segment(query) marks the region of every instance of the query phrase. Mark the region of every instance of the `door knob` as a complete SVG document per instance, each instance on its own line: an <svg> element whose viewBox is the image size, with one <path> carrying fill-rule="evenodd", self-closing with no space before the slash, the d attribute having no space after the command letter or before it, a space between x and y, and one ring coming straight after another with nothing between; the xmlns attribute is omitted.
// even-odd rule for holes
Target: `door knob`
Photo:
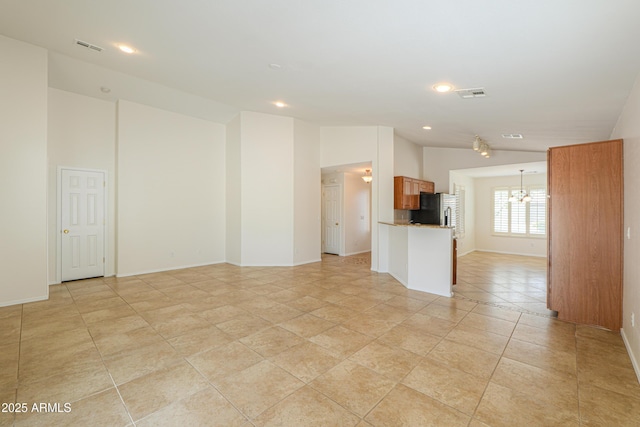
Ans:
<svg viewBox="0 0 640 427"><path fill-rule="evenodd" d="M340 223L336 222L335 225L338 226L339 224Z"/></svg>
<svg viewBox="0 0 640 427"><path fill-rule="evenodd" d="M68 234L70 232L68 231L70 230L67 229L63 230L64 235L65 234Z"/></svg>

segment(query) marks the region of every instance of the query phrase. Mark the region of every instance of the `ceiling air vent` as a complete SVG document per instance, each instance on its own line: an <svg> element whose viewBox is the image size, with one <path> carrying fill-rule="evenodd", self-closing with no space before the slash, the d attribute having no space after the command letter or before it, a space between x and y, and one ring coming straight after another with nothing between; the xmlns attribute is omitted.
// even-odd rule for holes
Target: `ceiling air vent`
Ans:
<svg viewBox="0 0 640 427"><path fill-rule="evenodd" d="M101 52L105 49L101 47L78 39L75 39L75 41L76 45L92 50L97 52Z"/></svg>
<svg viewBox="0 0 640 427"><path fill-rule="evenodd" d="M502 134L502 138L507 139L523 139L523 135L521 134Z"/></svg>
<svg viewBox="0 0 640 427"><path fill-rule="evenodd" d="M455 90L455 91L460 97L464 99L477 98L485 97L486 95L484 88L473 88L469 89L463 89Z"/></svg>

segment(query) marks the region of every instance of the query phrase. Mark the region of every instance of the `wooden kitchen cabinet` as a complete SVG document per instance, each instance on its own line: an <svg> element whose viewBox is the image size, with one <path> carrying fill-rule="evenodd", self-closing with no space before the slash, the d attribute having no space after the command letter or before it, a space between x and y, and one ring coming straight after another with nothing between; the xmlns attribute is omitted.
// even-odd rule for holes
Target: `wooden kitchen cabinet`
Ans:
<svg viewBox="0 0 640 427"><path fill-rule="evenodd" d="M419 196L420 192L434 192L434 183L430 182L402 176L396 176L394 179L394 209L415 210L420 209L420 200Z"/></svg>
<svg viewBox="0 0 640 427"><path fill-rule="evenodd" d="M622 327L623 228L623 140L616 140L551 148L548 152L548 258L547 305L549 309L557 311L559 319L577 323L600 326L617 331Z"/></svg>

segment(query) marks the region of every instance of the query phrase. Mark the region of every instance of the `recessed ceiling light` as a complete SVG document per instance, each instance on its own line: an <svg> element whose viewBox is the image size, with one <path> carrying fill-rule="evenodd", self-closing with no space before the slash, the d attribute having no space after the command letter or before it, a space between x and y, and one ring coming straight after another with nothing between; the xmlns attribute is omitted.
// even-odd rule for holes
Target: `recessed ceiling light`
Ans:
<svg viewBox="0 0 640 427"><path fill-rule="evenodd" d="M123 44L119 44L118 47L122 52L129 54L135 53L136 51L133 47Z"/></svg>
<svg viewBox="0 0 640 427"><path fill-rule="evenodd" d="M453 87L451 84L447 83L439 83L435 85L434 84L433 89L436 91L442 93L450 92L453 88Z"/></svg>
<svg viewBox="0 0 640 427"><path fill-rule="evenodd" d="M430 130L433 128L430 126L423 126L423 129L426 130Z"/></svg>
<svg viewBox="0 0 640 427"><path fill-rule="evenodd" d="M100 88L101 92L106 94L111 92L111 89L107 87L103 86L101 87Z"/></svg>
<svg viewBox="0 0 640 427"><path fill-rule="evenodd" d="M287 104L281 101L277 101L273 103L273 104L279 108L282 108L287 107Z"/></svg>
<svg viewBox="0 0 640 427"><path fill-rule="evenodd" d="M275 63L270 63L269 66L271 69L278 70L282 69L282 65Z"/></svg>

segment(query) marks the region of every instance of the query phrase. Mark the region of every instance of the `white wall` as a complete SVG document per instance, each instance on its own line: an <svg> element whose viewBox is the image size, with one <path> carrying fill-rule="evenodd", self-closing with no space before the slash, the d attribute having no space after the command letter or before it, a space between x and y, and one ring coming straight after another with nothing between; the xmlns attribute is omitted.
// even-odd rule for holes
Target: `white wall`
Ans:
<svg viewBox="0 0 640 427"><path fill-rule="evenodd" d="M241 119L241 247L242 257L241 264L246 266L261 265L291 265L293 260L293 245L294 239L293 230L294 206L293 183L293 158L294 134L292 118L252 112L241 112Z"/></svg>
<svg viewBox="0 0 640 427"><path fill-rule="evenodd" d="M117 275L128 275L222 262L225 256L225 126L125 101L118 101L117 159L117 246Z"/></svg>
<svg viewBox="0 0 640 427"><path fill-rule="evenodd" d="M470 141L468 149L446 148L433 148L425 147L423 150L423 179L435 182L435 192L448 192L450 187L449 180L449 171L458 169L462 169L509 164L522 163L540 161L546 161L546 153L507 151L494 150L491 157L488 160L472 150Z"/></svg>
<svg viewBox="0 0 640 427"><path fill-rule="evenodd" d="M450 172L450 187L447 192L454 195L454 185L463 186L465 191L464 204L464 219L465 231L464 236L458 237L457 246L457 252L458 256L462 256L476 249L476 224L475 220L476 216L475 200L476 196L474 179L468 176L455 172Z"/></svg>
<svg viewBox="0 0 640 427"><path fill-rule="evenodd" d="M107 223L105 276L113 276L115 272L115 156L116 103L111 102L50 88L48 92L48 141L47 146L48 158L48 233L49 283L58 283L57 240L60 235L57 225L59 205L57 198L57 179L58 167L67 167L103 170L107 172L107 209L106 213Z"/></svg>
<svg viewBox="0 0 640 427"><path fill-rule="evenodd" d="M2 62L0 69L0 183L0 199L2 203L0 214L0 269L3 275L0 284L0 306L46 299L48 295L47 268L47 51L35 46L0 36L0 55Z"/></svg>
<svg viewBox="0 0 640 427"><path fill-rule="evenodd" d="M297 265L321 260L321 228L320 217L321 213L320 152L320 130L319 126L295 119L294 124L294 251L293 264Z"/></svg>
<svg viewBox="0 0 640 427"><path fill-rule="evenodd" d="M372 259L371 268L375 271L386 271L387 262L386 257L388 240L385 236L379 243L379 230L378 221L393 221L393 178L394 174L393 129L379 126L328 126L321 128L321 167L327 167L368 162L372 162L372 209L371 214L372 228L371 245Z"/></svg>
<svg viewBox="0 0 640 427"><path fill-rule="evenodd" d="M397 135L394 135L394 176L405 176L418 179L422 179L423 175L423 147L407 140Z"/></svg>
<svg viewBox="0 0 640 427"><path fill-rule="evenodd" d="M371 217L370 213L371 195L371 185L364 182L360 175L349 173L344 173L344 186L343 199L345 215L344 219L345 241L345 255L351 255L371 251Z"/></svg>
<svg viewBox="0 0 640 427"><path fill-rule="evenodd" d="M622 332L639 379L640 379L640 262L640 213L640 170L638 166L640 162L640 76L639 76L629 97L611 137L613 139L624 138L624 220L625 232L629 227L631 231L631 239L624 239L624 252L623 327ZM631 326L631 317L633 313L635 317L635 326Z"/></svg>
<svg viewBox="0 0 640 427"><path fill-rule="evenodd" d="M241 201L242 186L241 179L241 157L240 153L241 143L241 115L239 114L232 121L227 124L226 131L226 235L225 239L226 243L225 250L227 262L236 265L240 265L242 260L241 247L241 222L242 218Z"/></svg>
<svg viewBox="0 0 640 427"><path fill-rule="evenodd" d="M493 236L492 231L492 188L502 186L520 186L520 176L506 176L508 177L475 178L475 241L477 250L504 253L546 257L546 238L528 238ZM531 174L524 176L524 185L541 185L546 187L546 174Z"/></svg>

